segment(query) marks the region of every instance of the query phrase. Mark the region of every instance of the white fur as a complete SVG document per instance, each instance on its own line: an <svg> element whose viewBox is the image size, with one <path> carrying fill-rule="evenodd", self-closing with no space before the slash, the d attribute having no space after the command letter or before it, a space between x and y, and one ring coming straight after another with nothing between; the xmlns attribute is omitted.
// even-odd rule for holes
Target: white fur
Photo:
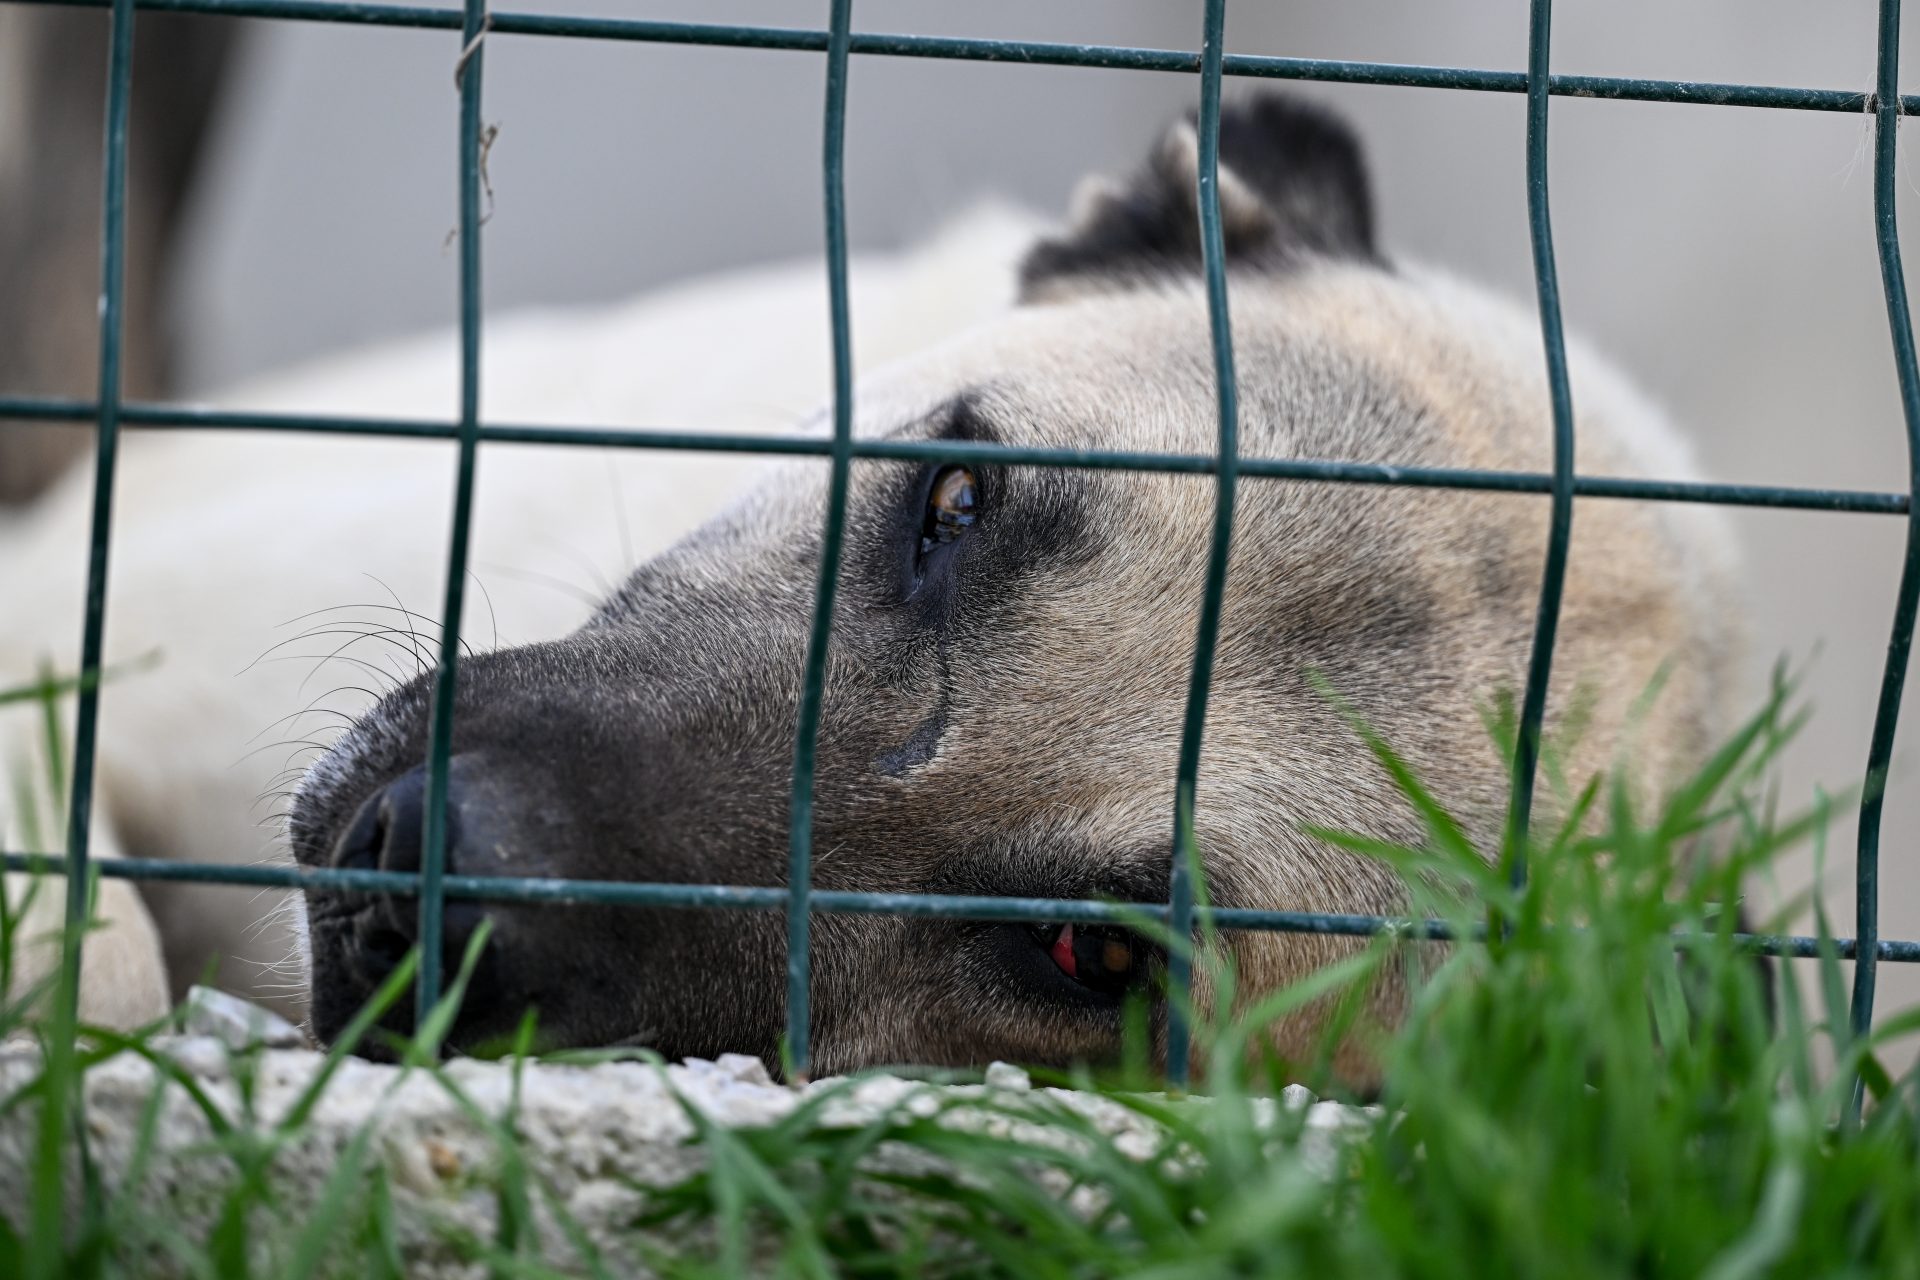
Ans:
<svg viewBox="0 0 1920 1280"><path fill-rule="evenodd" d="M280 859L275 803L255 804L314 752L281 740L322 741L370 700L360 690L415 670L414 642L327 636L286 643L311 624L337 618L391 624L413 609L421 654L432 654L445 574L455 454L449 443L257 432L140 432L125 438L115 505L106 648L110 666L158 652L158 665L109 682L102 697L96 851L233 863ZM824 273L816 261L734 272L612 307L490 317L484 334L482 414L488 422L780 431L820 405L831 389ZM485 591L469 588L462 633L476 646L563 634L586 614L588 598L713 512L758 464L744 456L487 445L479 456L472 566ZM1013 264L1036 230L1021 214L984 208L912 253L855 257L851 278L857 366L865 368L917 351L1007 306L1013 294ZM0 689L28 679L43 659L65 672L77 667L92 475L84 467L35 508L0 522ZM213 398L219 408L450 419L456 409L457 341L446 331L268 377ZM282 914L262 926L278 894L152 886L148 895L180 980L195 980L202 957L223 952L252 962L223 971L222 982L257 995L296 992L299 974L272 969L288 955L294 925ZM125 1025L160 1012L163 988L134 895L110 883L104 904L133 925L89 940L88 1015ZM0 710L0 762L18 770L35 755L33 715ZM19 849L24 821L0 800L0 844ZM58 881L40 891L49 903L64 893ZM349 603L354 610L289 621Z"/></svg>

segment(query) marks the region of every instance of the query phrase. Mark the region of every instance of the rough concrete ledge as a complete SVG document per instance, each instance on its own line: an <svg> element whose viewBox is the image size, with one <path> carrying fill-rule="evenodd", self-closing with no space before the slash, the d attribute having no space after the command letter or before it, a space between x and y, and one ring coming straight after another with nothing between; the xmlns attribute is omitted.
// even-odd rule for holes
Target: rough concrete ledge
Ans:
<svg viewBox="0 0 1920 1280"><path fill-rule="evenodd" d="M821 1081L797 1090L774 1083L756 1058L730 1055L664 1066L626 1060L585 1066L455 1060L436 1073L347 1059L305 1122L272 1158L270 1180L287 1218L298 1224L358 1141L367 1144L361 1168L384 1168L392 1191L396 1232L410 1275L463 1278L487 1274L463 1242L496 1239L504 1134L511 1132L513 1154L552 1197L534 1196L534 1220L547 1264L566 1272L580 1265L553 1204L624 1274L642 1269L633 1222L651 1190L675 1185L699 1170L704 1158L687 1105L719 1125L742 1128L774 1124L823 1091L831 1091L819 1118L823 1125L861 1126L899 1110L1016 1130L1031 1113L1036 1137L1063 1141L1065 1135L1042 1124L1050 1106L1070 1108L1135 1160L1163 1151L1163 1138L1151 1121L1109 1099L1067 1090L1035 1088L1020 1069L996 1063L981 1085L935 1085L888 1075ZM180 1083L143 1056L125 1052L92 1069L84 1082L85 1124L92 1160L109 1192L125 1184L156 1089L162 1090L137 1201L189 1240L205 1240L235 1175L205 1111ZM327 1059L309 1049L274 1047L292 1032L202 997L188 1008L188 1035L157 1038L152 1044L229 1124L267 1134L298 1104ZM1369 1127L1368 1114L1293 1091L1261 1105L1308 1108L1302 1158L1314 1163L1335 1161L1342 1137ZM0 1119L0 1203L26 1204L37 1108L19 1106ZM17 1043L0 1050L0 1097L36 1079L42 1063L37 1047ZM882 1160L913 1156L881 1148Z"/></svg>

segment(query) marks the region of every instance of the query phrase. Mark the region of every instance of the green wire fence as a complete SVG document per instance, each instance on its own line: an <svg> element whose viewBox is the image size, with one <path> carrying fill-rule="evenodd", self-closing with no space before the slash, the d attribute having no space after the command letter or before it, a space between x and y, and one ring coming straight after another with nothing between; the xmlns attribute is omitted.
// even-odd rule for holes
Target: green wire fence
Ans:
<svg viewBox="0 0 1920 1280"><path fill-rule="evenodd" d="M787 911L788 929L787 1049L797 1075L808 1069L810 921L814 912L1082 923L1153 920L1186 937L1202 915L1219 928L1362 936L1393 929L1436 940L1452 936L1441 923L1359 915L1199 907L1192 883L1194 799L1238 484L1241 477L1548 494L1551 528L1511 775L1507 859L1519 882L1576 497L1704 503L1904 516L1906 552L1870 747L1858 831L1856 936L1831 944L1856 965L1850 1017L1858 1032L1870 1027L1877 961L1920 962L1920 942L1879 939L1877 895L1882 798L1920 598L1920 382L1895 218L1898 125L1920 102L1897 91L1900 0L1881 0L1874 92L1552 74L1549 67L1551 0L1532 0L1525 72L1227 54L1224 0L1206 0L1200 52L853 32L850 0L831 0L825 30L491 12L483 0L456 9L321 0L14 0L112 9L106 121L99 390L95 401L0 396L0 418L93 423L98 439L66 854L5 853L5 867L67 874L67 963L78 965L89 875L371 892L419 898L421 954L417 994L421 1014L440 996L442 919L446 899ZM812 890L811 824L816 737L843 538L848 477L856 458L1212 474L1218 489L1176 778L1172 876L1165 904ZM476 468L482 442L817 455L830 460L829 499L794 749L786 888L462 876L445 871L447 774ZM420 872L244 867L88 857L117 442L123 425L165 429L258 430L447 439L457 442L453 514L428 744L428 788ZM1198 73L1199 207L1218 404L1218 451L1203 455L855 439L843 171L849 67L852 54ZM507 35L824 52L826 58L823 173L833 364L833 428L829 439L780 434L718 435L671 429L607 430L482 422L479 403L482 77L486 40ZM460 394L456 421L223 412L121 401L128 106L135 9L458 31ZM1674 103L1873 114L1875 232L1908 442L1910 470L1906 492L1874 492L1576 476L1574 426L1548 206L1547 137L1550 98L1557 95ZM1553 464L1549 474L1239 457L1233 359L1217 180L1221 93L1224 76L1525 94L1528 217L1552 416ZM1172 949L1167 1070L1175 1086L1187 1079L1189 1032L1181 1013L1192 980L1190 958ZM1823 944L1811 936L1741 935L1741 944L1768 955L1814 957Z"/></svg>

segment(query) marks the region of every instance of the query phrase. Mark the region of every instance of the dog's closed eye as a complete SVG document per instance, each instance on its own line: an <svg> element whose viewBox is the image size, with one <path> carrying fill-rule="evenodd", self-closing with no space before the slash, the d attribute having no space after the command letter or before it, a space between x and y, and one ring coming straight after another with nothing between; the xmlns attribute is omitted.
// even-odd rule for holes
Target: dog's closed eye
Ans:
<svg viewBox="0 0 1920 1280"><path fill-rule="evenodd" d="M1114 926L1063 924L1031 925L1030 932L1060 972L1097 995L1116 999L1148 979L1149 967L1159 958L1156 951L1128 930Z"/></svg>

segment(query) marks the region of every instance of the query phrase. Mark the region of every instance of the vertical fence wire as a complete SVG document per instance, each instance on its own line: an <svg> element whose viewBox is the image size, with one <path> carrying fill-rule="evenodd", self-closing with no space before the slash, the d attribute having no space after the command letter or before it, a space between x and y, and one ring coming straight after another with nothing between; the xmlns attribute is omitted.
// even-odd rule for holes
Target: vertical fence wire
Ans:
<svg viewBox="0 0 1920 1280"><path fill-rule="evenodd" d="M1198 860L1194 828L1195 792L1231 545L1238 467L1236 388L1218 187L1225 0L1207 0L1203 34L1196 190L1216 386L1218 426L1215 512L1178 759L1169 924L1167 1070L1170 1086L1181 1089L1188 1082L1191 1030L1186 1013L1192 990L1193 871Z"/></svg>
<svg viewBox="0 0 1920 1280"><path fill-rule="evenodd" d="M114 492L120 431L129 117L134 16L132 0L115 0L111 19L104 154L97 437L74 746L74 763L70 775L66 919L62 945L70 983L64 1016L72 1018L79 988L80 944L88 916L90 836L98 749L98 720Z"/></svg>
<svg viewBox="0 0 1920 1280"><path fill-rule="evenodd" d="M1920 599L1920 515L1908 510L1905 555L1871 740L1857 836L1856 901L1858 946L1850 1013L1853 1032L1863 1035L1871 1025L1877 965L1879 849L1885 778L1892 751ZM1875 105L1874 215L1877 247L1907 440L1910 494L1920 494L1920 374L1903 271L1897 221L1898 58L1901 10L1899 0L1880 0ZM1860 1082L1856 1080L1851 1105L1856 1115L1861 1096Z"/></svg>
<svg viewBox="0 0 1920 1280"><path fill-rule="evenodd" d="M1575 454L1574 421L1549 210L1548 129L1551 0L1532 0L1530 12L1526 147L1526 179L1531 247L1551 409L1553 439L1549 537L1512 767L1508 828L1504 853L1514 885L1523 885L1526 877L1525 845L1530 824L1540 744L1570 546Z"/></svg>
<svg viewBox="0 0 1920 1280"><path fill-rule="evenodd" d="M102 238L96 455L89 538L66 851L66 895L61 942L61 966L47 1042L46 1076L55 1082L70 1079L72 1090L50 1088L43 1099L34 1152L37 1169L54 1171L54 1177L32 1179L27 1249L32 1280L58 1280L57 1259L64 1256L71 1222L65 1180L58 1175L65 1159L64 1144L72 1138L85 1150L85 1125L68 1125L84 1103L84 1072L70 1070L76 1052L83 939L89 923L91 822L98 749L98 720L115 478L119 443L124 305L129 112L134 24L134 0L114 0L110 21L107 97L103 138Z"/></svg>
<svg viewBox="0 0 1920 1280"><path fill-rule="evenodd" d="M787 989L787 1069L794 1081L805 1080L809 1068L810 946L812 819L817 741L827 657L843 541L851 454L853 397L844 192L844 143L851 0L832 0L826 75L822 166L833 367L833 404L831 468L818 579L798 710L790 803Z"/></svg>
<svg viewBox="0 0 1920 1280"><path fill-rule="evenodd" d="M439 995L442 977L445 866L448 836L447 799L461 625L468 565L479 430L480 331L481 315L480 244L482 168L481 88L487 13L485 0L466 0L462 28L463 44L455 75L459 93L459 207L458 214L460 363L458 445L454 501L427 750L428 773L420 853L419 938L420 953L416 991L416 1026L422 1025Z"/></svg>

